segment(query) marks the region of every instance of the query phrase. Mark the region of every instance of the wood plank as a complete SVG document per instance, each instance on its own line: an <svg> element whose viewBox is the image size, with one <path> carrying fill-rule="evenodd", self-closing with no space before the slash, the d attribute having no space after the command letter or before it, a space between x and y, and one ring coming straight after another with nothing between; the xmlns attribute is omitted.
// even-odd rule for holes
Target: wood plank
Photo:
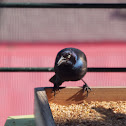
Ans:
<svg viewBox="0 0 126 126"><path fill-rule="evenodd" d="M36 126L55 126L55 124L50 108L48 102L47 96L45 91L44 88L35 88L35 97L34 101L35 99L34 105L35 103L34 108L35 120Z"/></svg>
<svg viewBox="0 0 126 126"><path fill-rule="evenodd" d="M52 88L45 88L49 103L50 102L51 102L63 105L75 104L82 103L84 100L88 102L93 101L126 101L126 87L118 87L114 88L108 87L102 88L104 87L98 88L92 88L92 89L91 93L90 91L88 96L87 98L86 91L84 94L82 88L77 88L79 87L73 88L74 87L69 87L67 88L61 88L59 89L61 90L56 92L56 96L54 98L54 93L52 93Z"/></svg>

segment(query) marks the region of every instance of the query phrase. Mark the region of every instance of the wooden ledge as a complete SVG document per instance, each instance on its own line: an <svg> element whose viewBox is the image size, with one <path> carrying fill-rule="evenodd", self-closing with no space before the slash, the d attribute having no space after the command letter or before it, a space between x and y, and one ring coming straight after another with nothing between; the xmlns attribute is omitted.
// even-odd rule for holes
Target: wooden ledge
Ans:
<svg viewBox="0 0 126 126"><path fill-rule="evenodd" d="M90 91L87 98L86 91L84 94L82 88L76 87L66 87L68 88L62 87L59 89L61 90L56 92L56 96L54 98L54 92L53 94L52 89L53 88L49 87L42 88L35 88L35 103L34 108L35 108L34 112L35 114L35 118L36 126L55 126L55 124L50 108L49 103L52 102L54 103L63 105L76 104L82 103L84 100L88 102L93 101L126 101L126 87L115 87L117 88L106 87L92 88L92 91Z"/></svg>
<svg viewBox="0 0 126 126"><path fill-rule="evenodd" d="M34 103L34 110L35 120L36 126L55 126L55 123L50 109L47 97L45 90L45 88L35 88L35 93L33 94L35 94L34 98L35 96Z"/></svg>
<svg viewBox="0 0 126 126"><path fill-rule="evenodd" d="M89 91L88 98L86 92L84 94L82 88L77 88L69 87L67 88L61 88L59 89L61 90L56 92L56 96L54 98L54 94L52 92L52 88L45 88L46 93L48 98L48 101L51 102L63 105L75 104L82 103L84 100L88 102L93 101L126 101L126 87L122 88L123 87L111 88L105 88L101 87L97 88L92 88L92 91Z"/></svg>

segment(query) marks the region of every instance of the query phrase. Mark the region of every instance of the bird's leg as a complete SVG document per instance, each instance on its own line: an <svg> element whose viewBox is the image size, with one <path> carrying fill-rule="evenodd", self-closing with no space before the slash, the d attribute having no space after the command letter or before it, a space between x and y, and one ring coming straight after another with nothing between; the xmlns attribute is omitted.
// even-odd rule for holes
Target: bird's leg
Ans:
<svg viewBox="0 0 126 126"><path fill-rule="evenodd" d="M54 94L54 98L56 94L56 90L59 90L59 85L58 87L55 83L53 89Z"/></svg>
<svg viewBox="0 0 126 126"><path fill-rule="evenodd" d="M57 88L55 83L52 91L53 93L54 91L54 98L56 94L56 90Z"/></svg>
<svg viewBox="0 0 126 126"><path fill-rule="evenodd" d="M83 86L83 92L87 91L87 97L88 95L88 90L92 90L91 89L83 79L81 79L85 84Z"/></svg>
<svg viewBox="0 0 126 126"><path fill-rule="evenodd" d="M58 88L59 93L60 91L59 86Z"/></svg>

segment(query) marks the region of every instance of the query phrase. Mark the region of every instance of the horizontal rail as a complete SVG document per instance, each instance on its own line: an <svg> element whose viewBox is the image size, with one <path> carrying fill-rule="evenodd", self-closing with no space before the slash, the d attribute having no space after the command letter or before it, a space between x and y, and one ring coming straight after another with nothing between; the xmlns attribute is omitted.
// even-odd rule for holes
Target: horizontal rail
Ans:
<svg viewBox="0 0 126 126"><path fill-rule="evenodd" d="M126 68L88 68L88 72L126 72Z"/></svg>
<svg viewBox="0 0 126 126"><path fill-rule="evenodd" d="M26 67L22 68L16 67L11 68L5 67L7 68L4 67L2 68L0 68L0 72L54 72L54 68L52 67L43 67L41 68L33 67L29 68L31 67ZM86 71L91 72L126 72L126 68L88 68L88 70Z"/></svg>
<svg viewBox="0 0 126 126"><path fill-rule="evenodd" d="M124 3L120 3L122 4L118 3L0 3L0 8L126 8L126 4Z"/></svg>
<svg viewBox="0 0 126 126"><path fill-rule="evenodd" d="M54 72L54 68L52 67L44 67L40 68L36 67L21 67L23 68L19 67L21 68L17 67L9 67L11 68L7 67L2 67L4 68L0 68L0 72Z"/></svg>

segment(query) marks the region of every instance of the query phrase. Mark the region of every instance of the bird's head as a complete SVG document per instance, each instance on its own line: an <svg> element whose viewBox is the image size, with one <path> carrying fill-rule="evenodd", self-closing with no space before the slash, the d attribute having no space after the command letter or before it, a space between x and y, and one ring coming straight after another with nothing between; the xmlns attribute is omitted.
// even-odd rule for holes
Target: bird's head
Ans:
<svg viewBox="0 0 126 126"><path fill-rule="evenodd" d="M67 50L67 51L62 52L59 58L58 59L57 65L59 66L62 65L74 65L76 62L77 57L75 53L71 50Z"/></svg>

